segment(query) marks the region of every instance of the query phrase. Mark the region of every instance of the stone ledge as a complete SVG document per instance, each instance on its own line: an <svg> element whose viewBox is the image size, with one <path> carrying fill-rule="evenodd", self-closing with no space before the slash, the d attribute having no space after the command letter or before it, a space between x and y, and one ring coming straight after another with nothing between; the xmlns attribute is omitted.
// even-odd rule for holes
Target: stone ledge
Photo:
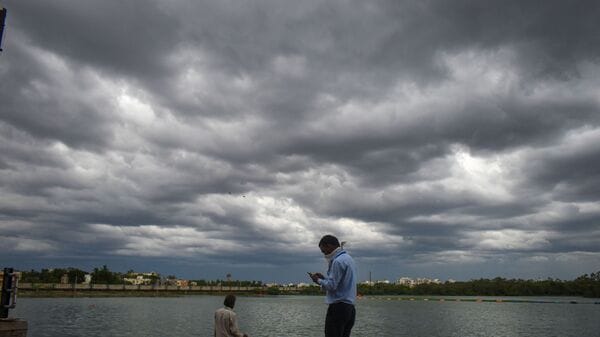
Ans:
<svg viewBox="0 0 600 337"><path fill-rule="evenodd" d="M8 318L10 319L0 319L0 337L26 337L27 335L28 326L27 321L19 319L14 319Z"/></svg>

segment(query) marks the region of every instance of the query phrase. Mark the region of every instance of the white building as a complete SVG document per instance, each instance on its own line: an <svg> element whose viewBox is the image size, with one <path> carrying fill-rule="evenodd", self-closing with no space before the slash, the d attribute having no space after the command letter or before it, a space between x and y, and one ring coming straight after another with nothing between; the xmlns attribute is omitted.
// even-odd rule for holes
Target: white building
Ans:
<svg viewBox="0 0 600 337"><path fill-rule="evenodd" d="M412 287L415 285L414 280L410 278L406 277L402 277L398 279L396 283L400 285Z"/></svg>
<svg viewBox="0 0 600 337"><path fill-rule="evenodd" d="M92 275L90 274L86 274L85 273L84 278L83 284L90 284L92 279Z"/></svg>
<svg viewBox="0 0 600 337"><path fill-rule="evenodd" d="M158 274L154 272L149 272L151 273L133 273L129 274L130 277L123 278L123 280L130 283L134 285L151 285L154 279L158 278L159 276Z"/></svg>
<svg viewBox="0 0 600 337"><path fill-rule="evenodd" d="M362 284L370 286L373 286L377 284L390 284L390 281L388 280L378 280L374 281L365 281L360 284Z"/></svg>
<svg viewBox="0 0 600 337"><path fill-rule="evenodd" d="M438 279L420 278L414 279L406 277L402 277L397 280L396 284L407 286L412 288L412 287L423 284L441 284L442 282Z"/></svg>

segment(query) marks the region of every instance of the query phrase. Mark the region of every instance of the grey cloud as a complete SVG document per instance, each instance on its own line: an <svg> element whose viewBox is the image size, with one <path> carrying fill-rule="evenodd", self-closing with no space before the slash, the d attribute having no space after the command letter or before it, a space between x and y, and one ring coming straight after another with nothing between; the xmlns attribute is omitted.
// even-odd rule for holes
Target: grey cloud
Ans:
<svg viewBox="0 0 600 337"><path fill-rule="evenodd" d="M526 165L526 170L532 181L538 184L540 188L553 192L554 200L592 202L597 201L599 196L598 192L600 187L600 165L598 159L600 156L600 152L596 146L593 146L593 139L591 143L582 144L579 146L570 146L551 148L547 150L542 150L539 154L532 156L531 162Z"/></svg>
<svg viewBox="0 0 600 337"><path fill-rule="evenodd" d="M5 123L0 123L0 129L1 133L0 138L1 141L0 145L2 153L2 162L5 162L2 169L9 170L17 170L20 165L32 165L50 168L61 168L65 169L70 167L70 163L62 157L56 152L47 151L47 147L50 145L48 141L43 140L41 141L31 137L30 135L16 128Z"/></svg>
<svg viewBox="0 0 600 337"><path fill-rule="evenodd" d="M450 274L467 269L474 275L490 261L521 260L510 272L525 273L539 261L557 261L559 253L567 259L597 252L597 212L592 205L598 198L597 131L600 125L597 96L599 5L591 1L509 1L490 3L458 1L319 2L235 1L107 2L13 2L0 65L0 192L0 235L22 248L16 260L28 265L51 261L102 260L147 267L151 259L167 270L181 270L198 265L219 273L229 264L249 275L284 266L319 268L320 257L315 245L323 231L357 239L352 250L360 264L387 262L408 270L433 272L440 262ZM587 258L575 268L560 264L562 274L593 267ZM39 241L49 254L39 258L26 251ZM161 259L156 253L178 255L177 266Z"/></svg>
<svg viewBox="0 0 600 337"><path fill-rule="evenodd" d="M110 107L106 100L96 96L93 80L74 69L67 68L58 63L54 64L43 63L41 56L33 56L34 50L25 51L22 45L15 45L15 55L11 53L3 62L8 61L8 66L2 64L7 70L4 76L8 80L0 82L0 98L3 102L2 109L2 118L4 122L30 134L34 137L53 141L57 140L74 147L84 147L96 150L105 147L112 137L109 118L108 114L103 110Z"/></svg>
<svg viewBox="0 0 600 337"><path fill-rule="evenodd" d="M599 36L594 33L599 26L594 18L600 10L598 4L591 1L578 1L567 4L561 1L532 1L524 3L520 1L509 1L490 3L466 0L450 3L441 1L411 2L389 2L387 13L391 16L399 17L399 21L404 23L404 34L394 34L387 45L392 47L390 51L384 50L382 54L392 61L394 53L393 46L404 46L413 53L415 60L422 59L429 60L435 49L467 49L473 47L477 48L492 49L507 45L516 47L519 52L523 72L536 76L556 76L561 77L577 73L577 63L584 60L598 61L598 51L586 46L597 45ZM416 38L406 39L411 33L416 34Z"/></svg>
<svg viewBox="0 0 600 337"><path fill-rule="evenodd" d="M158 77L165 68L163 57L178 44L177 31L178 21L173 19L154 2L139 1L135 2L120 2L116 3L87 1L75 3L68 1L58 1L54 2L17 2L13 4L14 19L10 18L16 28L23 31L32 42L45 49L52 50L82 67L87 65L100 67L116 75L132 75L145 78L148 73Z"/></svg>

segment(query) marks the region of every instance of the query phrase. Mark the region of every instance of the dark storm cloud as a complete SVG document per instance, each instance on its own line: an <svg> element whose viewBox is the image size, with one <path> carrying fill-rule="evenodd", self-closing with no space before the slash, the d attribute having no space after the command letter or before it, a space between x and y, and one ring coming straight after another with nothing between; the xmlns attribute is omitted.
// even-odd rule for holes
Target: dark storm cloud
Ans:
<svg viewBox="0 0 600 337"><path fill-rule="evenodd" d="M70 165L67 160L53 152L43 150L49 144L45 141L38 141L30 137L22 131L4 123L0 124L1 135L0 135L2 142L0 143L2 155L2 159L6 164L5 169L14 168L21 164L31 164L44 167L51 167L66 168Z"/></svg>
<svg viewBox="0 0 600 337"><path fill-rule="evenodd" d="M10 18L15 30L19 28L33 44L66 57L77 66L91 65L110 72L117 76L129 76L144 77L148 74L159 77L165 70L164 58L177 44L178 21L170 17L155 2L137 1L101 2L87 1L76 3L68 1L56 1L52 2L20 2L10 3L15 16Z"/></svg>
<svg viewBox="0 0 600 337"><path fill-rule="evenodd" d="M576 143L571 147L559 147L542 150L527 164L526 169L531 181L537 183L539 187L552 192L555 200L565 201L597 202L600 196L600 149L595 145L599 137L593 134L586 135L584 131L579 137L572 136L571 143Z"/></svg>
<svg viewBox="0 0 600 337"><path fill-rule="evenodd" d="M340 0L323 2L235 1L5 2L10 11L0 64L0 211L0 237L17 246L18 261L31 261L36 253L61 261L98 255L124 264L174 256L192 265L256 266L255 274L280 265L311 266L319 258L314 246L322 233L332 232L349 241L351 249L367 263L386 263L398 267L386 277L397 277L403 268L457 266L455 274L494 262L516 259L513 274L525 273L536 264L552 275L574 273L571 261L581 258L576 270L593 269L600 219L598 167L600 56L600 5L594 1L395 1L365 2Z"/></svg>
<svg viewBox="0 0 600 337"><path fill-rule="evenodd" d="M84 69L74 69L40 50L25 50L22 45L17 44L8 56L3 58L3 74L8 80L0 82L0 99L2 103L2 121L39 139L59 140L73 147L102 148L111 138L110 122L102 109L107 108L107 102L96 96L93 86L98 85L86 75ZM25 39L19 32L15 32L18 37Z"/></svg>
<svg viewBox="0 0 600 337"><path fill-rule="evenodd" d="M430 61L435 49L450 50L459 50L465 48L473 48L493 49L505 45L515 46L519 53L522 69L528 75L542 76L546 75L555 76L577 73L577 62L585 60L598 61L598 47L587 48L599 39L596 33L599 26L594 18L600 11L598 4L590 1L576 1L567 3L560 1L508 1L489 3L468 0L449 3L440 1L404 2L390 2L386 12L391 16L397 16L404 29L395 31L387 45L391 47L403 45L414 54L413 59ZM394 48L389 51L384 49L381 55L390 55L387 59L394 60ZM411 39L405 39L409 33L417 34Z"/></svg>

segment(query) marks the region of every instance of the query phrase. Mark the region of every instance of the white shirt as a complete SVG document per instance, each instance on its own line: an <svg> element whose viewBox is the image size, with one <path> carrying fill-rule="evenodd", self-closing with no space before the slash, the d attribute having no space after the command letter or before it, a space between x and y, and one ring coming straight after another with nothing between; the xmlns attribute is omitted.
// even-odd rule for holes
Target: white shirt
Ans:
<svg viewBox="0 0 600 337"><path fill-rule="evenodd" d="M225 307L219 309L215 311L214 337L243 337L244 335L239 329L237 323L236 315L232 308Z"/></svg>

